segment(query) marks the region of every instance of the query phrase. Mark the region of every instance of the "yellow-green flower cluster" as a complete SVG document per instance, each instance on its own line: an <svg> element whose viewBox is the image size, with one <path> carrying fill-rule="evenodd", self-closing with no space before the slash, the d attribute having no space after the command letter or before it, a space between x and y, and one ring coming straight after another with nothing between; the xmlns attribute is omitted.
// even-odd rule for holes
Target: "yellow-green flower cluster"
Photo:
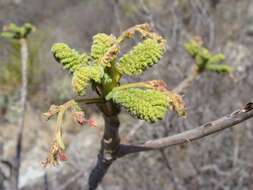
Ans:
<svg viewBox="0 0 253 190"><path fill-rule="evenodd" d="M161 46L156 40L152 39L146 39L141 43L137 44L130 52L126 54L119 60L119 64L117 65L117 69L123 74L130 76L134 75L138 75L154 64L158 62L164 53L165 50Z"/></svg>
<svg viewBox="0 0 253 190"><path fill-rule="evenodd" d="M63 43L57 43L53 45L51 50L56 60L63 65L65 69L69 71L73 74L72 83L73 90L79 95L84 95L88 85L91 81L93 86L99 84L99 88L102 92L102 94L106 94L114 87L119 84L120 79L122 75L127 75L131 76L140 74L148 68L159 61L165 51L165 45L160 41L163 41L162 37L150 33L150 31L145 31L146 28L142 28L145 38L143 42L138 44L129 52L120 58L117 63L117 56L120 50L120 45L123 41L124 35L117 38L115 36L102 33L100 33L94 36L90 55L85 53L79 54L76 50L72 49L67 45ZM128 39L129 37L130 33L127 37Z"/></svg>
<svg viewBox="0 0 253 190"><path fill-rule="evenodd" d="M57 43L52 46L51 51L53 54L56 60L64 66L64 68L72 73L80 67L80 66L87 65L89 60L89 56L85 53L84 53L80 55L76 50L72 49L67 45L63 43Z"/></svg>
<svg viewBox="0 0 253 190"><path fill-rule="evenodd" d="M26 38L31 32L35 30L35 28L32 24L28 23L26 23L22 26L20 26L20 27L13 23L10 24L5 26L4 25L3 32L1 34L2 37L13 39L19 39Z"/></svg>
<svg viewBox="0 0 253 190"><path fill-rule="evenodd" d="M109 49L113 46L116 39L114 36L105 34L103 33L97 33L93 38L93 43L91 49L91 56L94 60L98 61L107 53Z"/></svg>
<svg viewBox="0 0 253 190"><path fill-rule="evenodd" d="M220 73L227 73L231 72L231 68L229 65L223 64L219 64L224 61L225 57L223 54L216 54L212 55L206 48L202 47L202 45L199 41L195 40L191 40L191 41L185 44L184 45L185 50L194 58L196 63L197 69L198 72L200 73L206 70L206 71L210 71Z"/></svg>
<svg viewBox="0 0 253 190"><path fill-rule="evenodd" d="M151 122L155 122L160 119L161 119L165 116L166 112L170 105L169 100L166 94L160 91L149 89L145 90L137 88L127 88L129 89L115 90L114 90L107 95L106 99L108 100L112 99L114 102L119 104L125 108L131 115L139 119L141 119L153 123Z"/></svg>
<svg viewBox="0 0 253 190"><path fill-rule="evenodd" d="M98 65L86 65L88 66L83 66L79 68L79 69L75 71L72 79L72 83L73 91L79 95L85 95L85 92L90 82L90 81L94 81L98 83L100 83L102 78L104 74L104 70L102 66Z"/></svg>

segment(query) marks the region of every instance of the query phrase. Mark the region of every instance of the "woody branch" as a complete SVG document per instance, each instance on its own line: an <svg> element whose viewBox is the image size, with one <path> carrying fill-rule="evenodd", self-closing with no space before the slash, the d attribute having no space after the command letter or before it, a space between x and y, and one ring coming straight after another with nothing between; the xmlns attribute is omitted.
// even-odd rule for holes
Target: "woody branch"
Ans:
<svg viewBox="0 0 253 190"><path fill-rule="evenodd" d="M141 144L134 145L130 144L121 144L118 152L117 157L120 157L124 156L128 154L140 152L160 149L172 146L174 146L186 143L196 140L197 140L210 135L221 131L228 128L232 127L249 119L253 117L253 102L250 102L240 109L218 119L214 121L209 122L205 124L190 130L174 135L162 138L147 141Z"/></svg>

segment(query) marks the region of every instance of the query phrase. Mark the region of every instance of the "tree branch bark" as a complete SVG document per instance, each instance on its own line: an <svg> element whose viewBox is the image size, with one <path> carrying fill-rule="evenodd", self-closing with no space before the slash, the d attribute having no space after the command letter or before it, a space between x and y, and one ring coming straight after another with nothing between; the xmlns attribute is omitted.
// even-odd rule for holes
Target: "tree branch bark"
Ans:
<svg viewBox="0 0 253 190"><path fill-rule="evenodd" d="M238 124L247 120L248 119L253 117L253 102L249 102L251 103L246 104L243 108L233 112L230 114L211 122L209 122L196 128L171 136L148 141L142 144L136 145L126 144L122 144L119 146L119 150L117 154L117 157L121 157L131 153L153 150L159 149L182 144L196 140L220 131Z"/></svg>
<svg viewBox="0 0 253 190"><path fill-rule="evenodd" d="M120 111L118 107L113 103L111 102L107 102L107 103L103 105L99 105L99 106L101 110L104 114L105 127L104 128L104 135L101 141L101 146L100 151L98 155L97 162L90 174L88 182L88 187L85 189L94 190L95 190L101 181L114 160L116 159L116 154L118 150L120 142L119 133L119 129L120 123L118 117L118 115Z"/></svg>

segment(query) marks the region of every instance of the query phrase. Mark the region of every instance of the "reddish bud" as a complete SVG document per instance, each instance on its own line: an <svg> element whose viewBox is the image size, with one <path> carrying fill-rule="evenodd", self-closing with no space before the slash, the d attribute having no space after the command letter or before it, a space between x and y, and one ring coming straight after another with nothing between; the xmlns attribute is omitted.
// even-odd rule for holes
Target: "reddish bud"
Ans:
<svg viewBox="0 0 253 190"><path fill-rule="evenodd" d="M96 121L93 119L89 119L84 122L90 127L96 127L97 125Z"/></svg>
<svg viewBox="0 0 253 190"><path fill-rule="evenodd" d="M154 89L161 91L167 91L167 86L165 82L161 80L154 80L150 81L147 81L148 84L152 85Z"/></svg>
<svg viewBox="0 0 253 190"><path fill-rule="evenodd" d="M85 123L84 112L80 111L76 112L74 112L73 115L74 120L81 125L84 125Z"/></svg>
<svg viewBox="0 0 253 190"><path fill-rule="evenodd" d="M63 151L60 151L58 154L59 160L62 161L67 161L68 159L66 155L65 155Z"/></svg>

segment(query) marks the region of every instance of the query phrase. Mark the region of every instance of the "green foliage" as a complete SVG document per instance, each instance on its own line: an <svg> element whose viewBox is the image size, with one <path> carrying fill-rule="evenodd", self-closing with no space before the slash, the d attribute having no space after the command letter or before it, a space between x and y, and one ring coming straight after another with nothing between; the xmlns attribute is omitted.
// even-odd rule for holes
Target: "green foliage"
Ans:
<svg viewBox="0 0 253 190"><path fill-rule="evenodd" d="M121 58L120 57L119 63L117 66L117 68L120 72L121 73L129 76L142 74L147 68L158 62L164 53L164 49L161 47L159 43L152 39L147 39L142 43L140 43L135 46L130 52L126 54Z"/></svg>
<svg viewBox="0 0 253 190"><path fill-rule="evenodd" d="M93 66L87 65L89 66L83 66L79 68L79 69L75 71L72 79L72 83L73 91L79 95L85 95L85 92L88 86L90 81L93 81L97 83L100 83L104 73L103 67L99 65L91 65Z"/></svg>
<svg viewBox="0 0 253 190"><path fill-rule="evenodd" d="M227 73L231 72L231 67L227 65L223 64L207 64L206 67L207 70L210 71L216 72L219 73Z"/></svg>
<svg viewBox="0 0 253 190"><path fill-rule="evenodd" d="M112 91L106 96L107 101L111 99L115 102L126 108L127 111L133 116L139 119L141 119L153 123L151 122L155 122L160 119L161 119L165 116L166 112L169 107L169 100L166 94L160 91L155 90L151 89L144 90L136 88L127 88L129 89L125 89Z"/></svg>
<svg viewBox="0 0 253 190"><path fill-rule="evenodd" d="M2 31L1 36L6 38L13 39L18 39L27 38L27 37L31 32L35 30L35 28L32 24L28 23L26 23L22 26L20 26L20 27L13 23L10 24L5 26L4 25L3 32Z"/></svg>
<svg viewBox="0 0 253 190"><path fill-rule="evenodd" d="M80 67L80 66L87 65L89 60L89 56L85 53L84 53L80 55L76 50L70 48L70 47L63 43L57 43L52 46L51 51L53 54L56 60L57 61L63 65L65 69L72 73Z"/></svg>
<svg viewBox="0 0 253 190"><path fill-rule="evenodd" d="M114 44L116 40L116 38L114 36L105 34L103 33L97 33L93 38L93 43L91 49L91 56L94 60L98 62L108 51Z"/></svg>
<svg viewBox="0 0 253 190"><path fill-rule="evenodd" d="M223 54L211 54L206 48L202 47L202 43L201 41L197 39L194 39L189 42L183 45L185 49L195 60L197 68L197 72L200 73L204 71L207 71L221 73L229 73L231 72L231 68L229 65L223 64L219 64L224 61L225 57Z"/></svg>

